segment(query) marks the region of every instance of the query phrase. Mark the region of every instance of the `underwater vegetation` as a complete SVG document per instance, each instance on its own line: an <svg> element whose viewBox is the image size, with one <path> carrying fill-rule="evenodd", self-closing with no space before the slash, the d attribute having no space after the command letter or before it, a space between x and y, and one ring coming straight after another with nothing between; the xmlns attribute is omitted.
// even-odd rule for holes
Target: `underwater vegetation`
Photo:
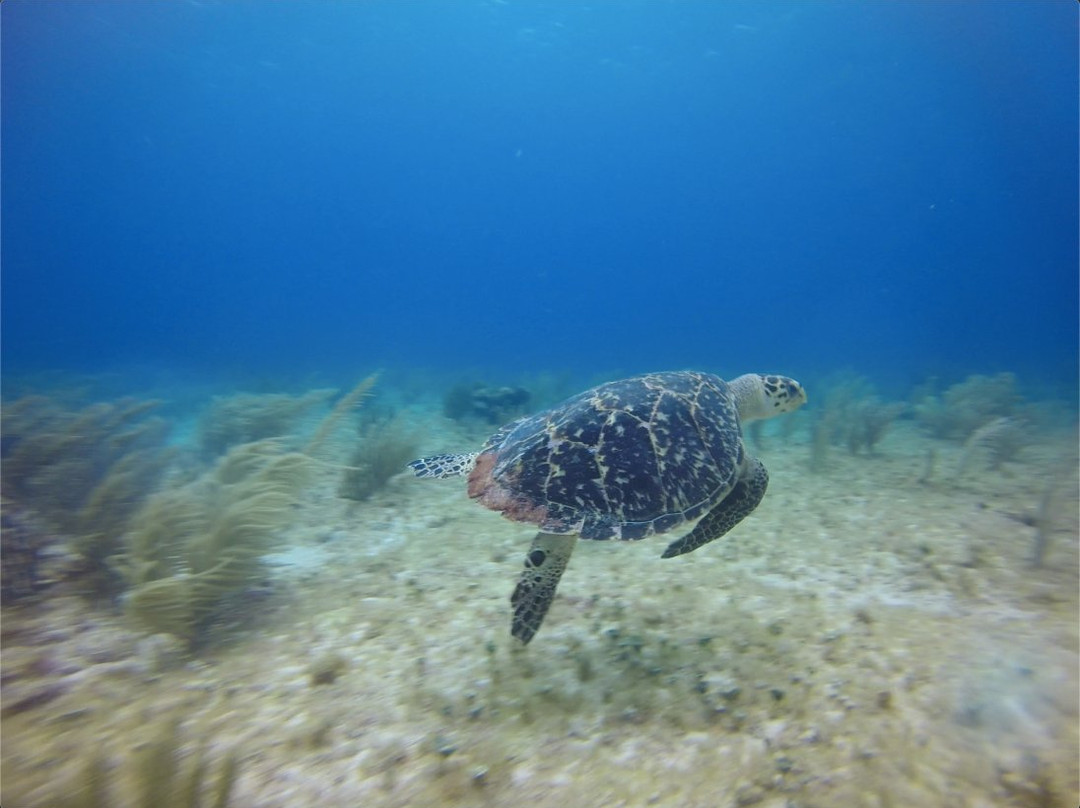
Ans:
<svg viewBox="0 0 1080 808"><path fill-rule="evenodd" d="M130 589L125 598L127 613L149 631L169 633L196 647L203 628L217 616L228 597L262 581L266 572L262 558L278 544L282 530L290 524L295 506L314 466L321 461L316 456L344 417L355 409L376 384L378 374L372 374L343 396L320 422L301 452L288 449L283 436L244 443L231 448L211 469L189 483L164 489L150 498L132 520L126 537L125 550L116 563ZM331 393L321 390L303 397L271 397L274 403L264 411L279 409L283 417L262 422L285 428L316 402L326 400Z"/></svg>
<svg viewBox="0 0 1080 808"><path fill-rule="evenodd" d="M240 393L232 395L215 397L201 417L197 426L197 441L204 458L216 458L234 446L269 438L281 437L295 430L299 420L308 415L334 395L334 389L317 389L301 395Z"/></svg>
<svg viewBox="0 0 1080 808"><path fill-rule="evenodd" d="M349 457L338 491L338 496L355 501L363 501L385 486L392 477L402 472L408 462L417 456L419 444L415 427L400 413L387 420L382 419L361 425L358 444Z"/></svg>
<svg viewBox="0 0 1080 808"><path fill-rule="evenodd" d="M872 454L877 450L877 446L889 429L896 418L906 411L906 405L900 402L884 403L875 395L856 403L851 413L851 419L847 426L844 442L851 454L857 454L864 450Z"/></svg>
<svg viewBox="0 0 1080 808"><path fill-rule="evenodd" d="M139 750L131 764L128 778L110 776L108 766L99 748L88 753L78 776L67 786L65 795L57 804L62 808L108 808L117 804L116 795L124 790L132 790L134 800L122 803L138 808L228 808L238 771L236 754L228 754L218 768L217 777L210 777L205 741L197 748L187 761L182 760L178 721L167 721L158 729L157 736Z"/></svg>
<svg viewBox="0 0 1080 808"><path fill-rule="evenodd" d="M1029 523L1036 529L1030 559L1031 566L1036 569L1042 568L1052 543L1052 537L1062 512L1075 514L1075 509L1066 505L1069 496L1077 490L1080 465L1080 434L1074 432L1067 450L1060 456L1045 485L1037 507ZM1071 538L1075 540L1075 532L1071 532Z"/></svg>
<svg viewBox="0 0 1080 808"><path fill-rule="evenodd" d="M962 449L953 476L957 481L972 473L978 459L990 471L998 472L1006 462L1014 461L1033 438L1033 428L1040 422L1047 422L1048 412L1028 403L1017 389L1015 376L1009 372L991 376L975 374L949 387L941 396L936 393L934 379L917 388L912 395L914 417L932 438L962 442ZM927 455L926 469L921 478L924 483L931 478L936 462L936 452Z"/></svg>
<svg viewBox="0 0 1080 808"><path fill-rule="evenodd" d="M305 439L298 434L301 419L333 396L333 390L316 390L303 395L240 395L217 398L199 420L193 453L166 447L169 423L151 415L159 402L126 400L71 410L42 395L24 398L3 407L3 595L5 604L38 591L57 577L55 557L70 565L79 590L110 599L121 595L127 613L146 630L170 634L193 646L227 597L259 582L266 576L261 557L274 548L314 467L321 463L347 475L342 489L355 498L364 498L402 468L414 449L404 422L392 422L366 435L348 468L318 458L339 425L370 393L378 378L374 373L342 396ZM216 457L212 466L199 472L195 455ZM173 474L164 488L165 473L183 456L185 469Z"/></svg>
<svg viewBox="0 0 1080 808"><path fill-rule="evenodd" d="M1023 423L1015 417L1003 416L994 419L973 431L964 443L964 448L957 472L957 477L962 476L969 468L975 455L981 454L985 456L988 470L998 471L1004 462L1014 460L1029 439Z"/></svg>
<svg viewBox="0 0 1080 808"><path fill-rule="evenodd" d="M328 415L321 420L314 434L304 448L305 453L311 456L315 456L325 443L343 418L349 413L353 412L365 399L369 397L379 377L380 373L376 372L364 378L348 393L340 398Z"/></svg>
<svg viewBox="0 0 1080 808"><path fill-rule="evenodd" d="M843 446L853 455L862 452L873 454L895 420L907 410L907 406L899 402L884 403L877 395L873 385L867 378L853 373L844 373L823 382L823 404L811 428L811 467L818 471L824 466L830 447L836 445Z"/></svg>
<svg viewBox="0 0 1080 808"><path fill-rule="evenodd" d="M69 409L44 396L30 396L2 406L2 459L0 477L4 493L5 522L3 555L5 568L5 599L35 587L8 588L6 581L33 573L9 571L9 564L33 560L26 547L33 531L40 546L62 538L78 556L82 583L95 595L110 595L121 585L109 561L121 548L121 539L133 515L157 485L175 453L164 445L170 426L165 420L150 415L160 402L127 400L99 403L79 409Z"/></svg>
<svg viewBox="0 0 1080 808"><path fill-rule="evenodd" d="M44 571L51 545L54 541L52 533L42 527L31 513L19 508L5 498L0 506L0 554L2 558L0 565L0 603L7 605L43 590L51 584L54 578Z"/></svg>
<svg viewBox="0 0 1080 808"><path fill-rule="evenodd" d="M445 394L443 400L443 414L453 420L476 419L488 424L500 425L524 414L531 398L530 392L522 387L492 387L477 383L463 383L452 386Z"/></svg>
<svg viewBox="0 0 1080 808"><path fill-rule="evenodd" d="M991 376L974 374L938 394L933 380L914 389L910 404L881 402L868 379L846 371L822 383L824 404L810 430L810 467L815 471L825 470L830 447L843 444L851 454L872 454L896 418L911 417L930 438L961 445L957 458L942 469L941 452L935 447L926 448L917 482L926 486L937 480L954 485L970 484L978 470L1001 473L1006 463L1023 460L1022 453L1035 441L1039 427L1059 428L1066 423L1075 423L1075 414L1060 402L1049 401L1037 404L1027 401L1017 388L1015 375L1005 372ZM1076 439L1054 464L1056 471L1046 476L1037 503L1012 517L1035 529L1028 560L1031 568L1042 569L1061 515L1058 503L1076 475Z"/></svg>
<svg viewBox="0 0 1080 808"><path fill-rule="evenodd" d="M194 644L200 631L226 595L258 582L264 572L261 557L274 547L279 530L290 522L292 504L296 502L309 470L310 461L304 454L283 451L280 442L269 440L237 446L204 475L189 483L154 494L134 517L126 539L126 550L116 564L131 588L126 597L126 609L133 618L153 632L166 632Z"/></svg>
<svg viewBox="0 0 1080 808"><path fill-rule="evenodd" d="M869 379L846 371L821 383L823 405L811 429L811 468L822 469L831 446L844 446L852 454L874 454L896 418L912 418L933 438L962 442L963 446L957 477L970 470L972 461L982 455L991 470L998 470L1004 462L1013 461L1030 439L1029 427L1033 421L1046 419L1047 413L1041 413L1019 393L1014 374L972 375L939 394L933 379L912 392L911 403L881 401ZM924 478L929 480L936 460L936 453L927 456Z"/></svg>
<svg viewBox="0 0 1080 808"><path fill-rule="evenodd" d="M979 428L998 418L1017 415L1023 399L1016 387L1016 379L1013 373L1002 372L993 376L971 375L961 382L951 386L942 394L936 393L933 382L916 391L913 397L915 418L929 431L932 437L966 440Z"/></svg>

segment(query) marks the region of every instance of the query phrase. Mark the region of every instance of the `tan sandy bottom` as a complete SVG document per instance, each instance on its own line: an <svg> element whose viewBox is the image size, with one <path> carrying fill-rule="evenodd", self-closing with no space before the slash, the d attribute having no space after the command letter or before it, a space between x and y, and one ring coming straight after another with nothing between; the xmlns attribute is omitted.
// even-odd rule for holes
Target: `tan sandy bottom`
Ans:
<svg viewBox="0 0 1080 808"><path fill-rule="evenodd" d="M4 613L3 805L54 806L90 750L103 749L112 773L114 803L130 806L136 752L171 718L179 718L183 749L208 741L212 762L235 748L241 765L233 806L800 806L1066 806L1076 804L1078 775L1078 560L1076 480L1067 474L1055 501L1052 543L1042 570L1028 565L1035 531L1029 522L1060 454L1060 445L1038 445L1000 471L975 469L960 480L949 479L958 452L904 427L892 434L877 458L833 453L823 472L807 470L807 445L770 439L758 450L773 478L763 506L726 538L677 559L658 558L670 536L631 544L580 543L546 623L524 650L509 639L509 598L532 533L470 503L460 482L399 479L370 503L347 504L333 497L333 473L305 505L289 551L276 557L274 594L244 600L197 657L180 657L163 637L147 641L119 616L95 612L75 597L59 597ZM336 652L345 663L326 684L312 682L311 668ZM917 482L931 444L941 455L929 484Z"/></svg>

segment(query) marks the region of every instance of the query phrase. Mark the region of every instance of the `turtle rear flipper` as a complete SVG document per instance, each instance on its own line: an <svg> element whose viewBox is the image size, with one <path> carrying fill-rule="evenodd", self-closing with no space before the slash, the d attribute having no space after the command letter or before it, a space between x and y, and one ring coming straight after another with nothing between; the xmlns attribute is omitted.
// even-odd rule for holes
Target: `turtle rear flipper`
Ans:
<svg viewBox="0 0 1080 808"><path fill-rule="evenodd" d="M479 453L464 453L462 454L442 454L414 460L407 464L418 478L445 478L467 474L472 470Z"/></svg>
<svg viewBox="0 0 1080 808"><path fill-rule="evenodd" d="M727 496L703 517L691 532L670 544L662 555L664 559L687 553L725 534L755 509L764 496L768 483L768 474L763 464L755 458L748 458L746 471Z"/></svg>
<svg viewBox="0 0 1080 808"><path fill-rule="evenodd" d="M571 556L578 537L573 534L553 534L541 532L535 536L525 561L525 567L511 598L513 613L511 634L527 644L539 628L552 602L560 579Z"/></svg>

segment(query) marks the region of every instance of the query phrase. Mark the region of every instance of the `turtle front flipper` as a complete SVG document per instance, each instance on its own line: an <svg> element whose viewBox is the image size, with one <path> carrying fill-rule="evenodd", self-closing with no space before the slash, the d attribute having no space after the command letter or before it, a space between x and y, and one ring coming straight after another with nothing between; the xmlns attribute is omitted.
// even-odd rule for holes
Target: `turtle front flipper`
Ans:
<svg viewBox="0 0 1080 808"><path fill-rule="evenodd" d="M539 628L552 602L560 579L571 556L578 537L573 534L553 534L541 532L535 536L525 561L525 566L511 598L514 613L512 623L511 634L527 644Z"/></svg>
<svg viewBox="0 0 1080 808"><path fill-rule="evenodd" d="M415 460L407 464L414 472L415 476L421 478L444 478L463 475L469 473L475 464L478 453L465 453L463 454L445 454L427 457Z"/></svg>
<svg viewBox="0 0 1080 808"><path fill-rule="evenodd" d="M748 458L745 472L728 495L702 518L691 532L670 544L662 554L662 558L668 558L689 552L725 534L755 509L764 496L768 483L768 474L763 464L755 458Z"/></svg>

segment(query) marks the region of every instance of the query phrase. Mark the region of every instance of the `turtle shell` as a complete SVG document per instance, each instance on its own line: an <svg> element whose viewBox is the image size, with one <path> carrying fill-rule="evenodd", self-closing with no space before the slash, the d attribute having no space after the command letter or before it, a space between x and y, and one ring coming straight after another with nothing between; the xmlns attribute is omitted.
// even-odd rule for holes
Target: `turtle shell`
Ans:
<svg viewBox="0 0 1080 808"><path fill-rule="evenodd" d="M716 376L700 372L678 371L643 375L602 385L567 400L555 408L511 422L493 435L484 446L469 477L469 495L487 507L513 520L532 523L549 533L578 533L584 539L637 539L671 530L704 514L731 492L743 462L744 451L737 408L726 382Z"/></svg>

